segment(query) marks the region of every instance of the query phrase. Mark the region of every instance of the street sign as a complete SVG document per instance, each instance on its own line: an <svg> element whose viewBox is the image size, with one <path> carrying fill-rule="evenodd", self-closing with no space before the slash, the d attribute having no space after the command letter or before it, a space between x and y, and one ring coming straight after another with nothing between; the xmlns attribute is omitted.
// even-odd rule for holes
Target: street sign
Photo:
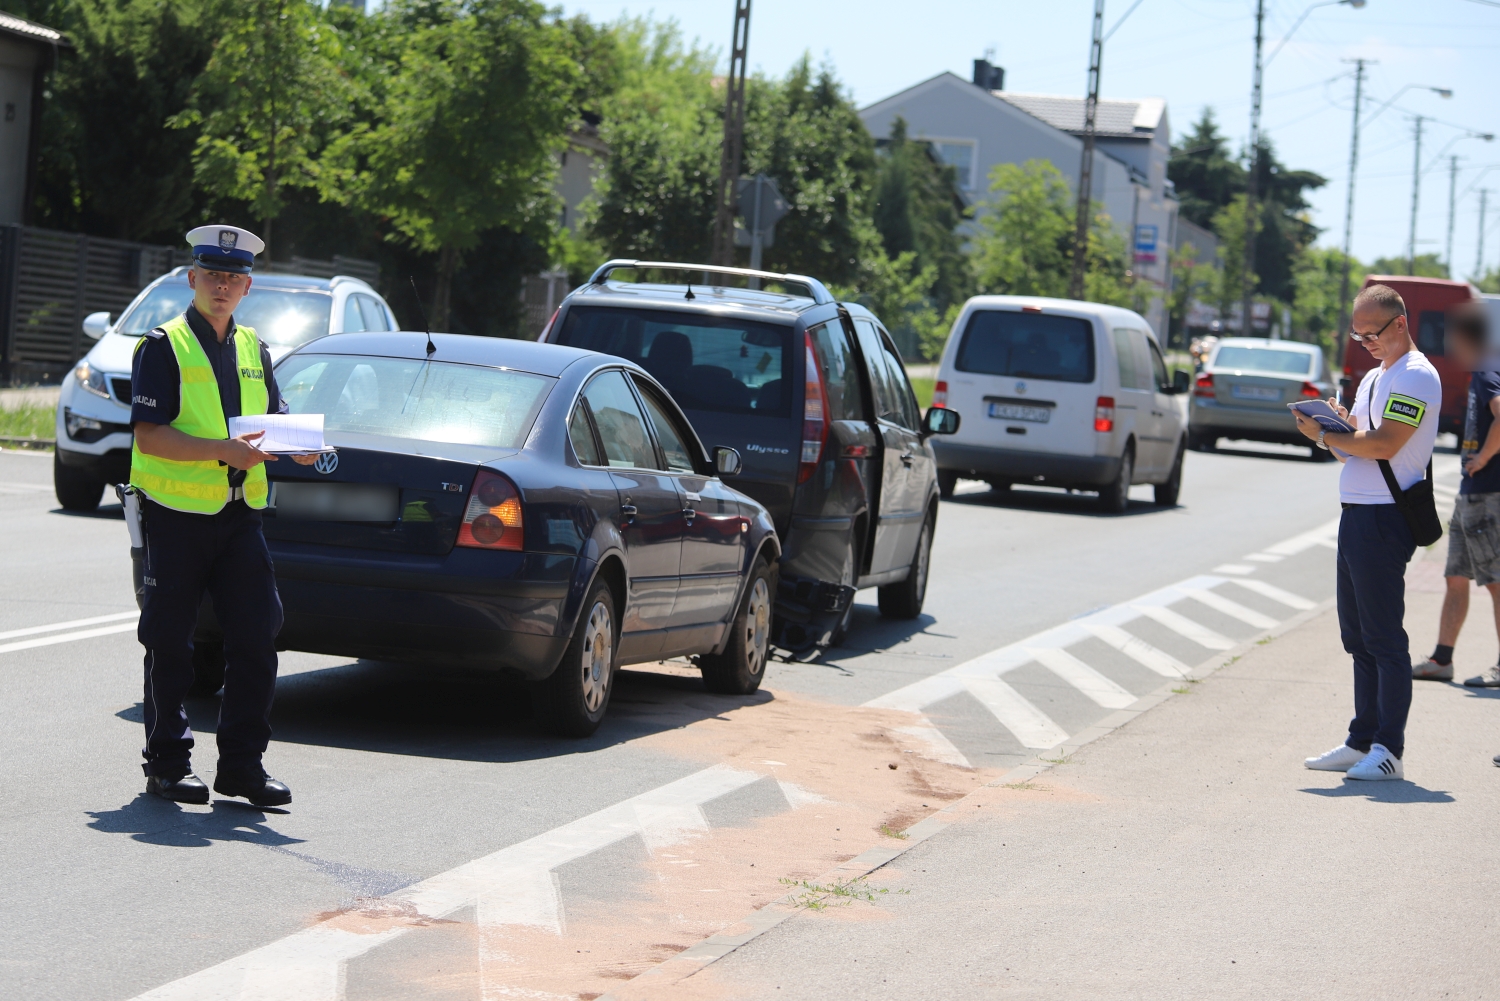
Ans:
<svg viewBox="0 0 1500 1001"><path fill-rule="evenodd" d="M737 214L744 222L744 227L736 226L735 243L739 246L749 246L751 250L750 268L759 269L761 265L761 250L774 244L774 225L791 210L771 178L764 174L759 174L752 178L741 178L737 183Z"/></svg>
<svg viewBox="0 0 1500 1001"><path fill-rule="evenodd" d="M1152 224L1143 224L1136 227L1135 238L1135 251L1134 258L1137 263L1156 263L1159 231L1158 225Z"/></svg>

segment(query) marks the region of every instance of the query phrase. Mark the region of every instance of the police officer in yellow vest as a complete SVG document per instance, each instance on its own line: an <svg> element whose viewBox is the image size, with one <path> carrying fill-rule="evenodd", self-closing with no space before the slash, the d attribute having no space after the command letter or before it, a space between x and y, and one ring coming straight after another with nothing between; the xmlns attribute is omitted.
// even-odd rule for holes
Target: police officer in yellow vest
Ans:
<svg viewBox="0 0 1500 1001"><path fill-rule="evenodd" d="M260 523L269 491L264 463L276 458L255 447L256 435L229 438L228 418L285 411L267 351L252 328L234 324L233 313L250 289L254 255L264 250L263 241L241 227L201 226L187 234L195 262L187 275L194 299L185 312L151 331L136 347L132 375L132 424L134 432L130 483L147 498L142 506L145 535L144 600L137 636L146 649L144 700L147 790L176 802L207 803L209 788L191 772L190 755L194 742L182 703L194 678L193 641L202 594L209 593L223 633L226 668L217 737L219 755L213 790L267 807L291 802L289 788L265 774L261 761L271 733L269 719L277 670L275 638L282 624L282 609Z"/></svg>

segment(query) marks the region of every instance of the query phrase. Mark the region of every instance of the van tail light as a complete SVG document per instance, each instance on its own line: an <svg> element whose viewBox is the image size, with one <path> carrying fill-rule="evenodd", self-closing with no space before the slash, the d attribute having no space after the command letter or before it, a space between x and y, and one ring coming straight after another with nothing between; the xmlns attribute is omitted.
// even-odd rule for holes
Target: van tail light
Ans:
<svg viewBox="0 0 1500 1001"><path fill-rule="evenodd" d="M944 381L936 381L932 398L932 406L942 408L946 408L947 404L948 390L948 384Z"/></svg>
<svg viewBox="0 0 1500 1001"><path fill-rule="evenodd" d="M522 549L523 533L522 509L518 492L509 479L498 473L482 468L476 476L458 536L457 545L467 547L518 551Z"/></svg>
<svg viewBox="0 0 1500 1001"><path fill-rule="evenodd" d="M1214 382L1212 373L1206 373L1197 377L1193 396L1211 398L1215 396Z"/></svg>
<svg viewBox="0 0 1500 1001"><path fill-rule="evenodd" d="M826 391L810 332L805 336L806 346L806 363L803 426L798 483L804 483L812 477L820 460L828 434L828 404Z"/></svg>
<svg viewBox="0 0 1500 1001"><path fill-rule="evenodd" d="M1318 388L1309 381L1303 381L1300 393L1302 398L1309 399L1320 399L1322 394Z"/></svg>
<svg viewBox="0 0 1500 1001"><path fill-rule="evenodd" d="M537 338L538 342L546 342L560 310L560 305L553 313Z"/></svg>
<svg viewBox="0 0 1500 1001"><path fill-rule="evenodd" d="M1102 396L1097 398L1093 429L1097 432L1110 432L1114 431L1115 401L1113 397Z"/></svg>

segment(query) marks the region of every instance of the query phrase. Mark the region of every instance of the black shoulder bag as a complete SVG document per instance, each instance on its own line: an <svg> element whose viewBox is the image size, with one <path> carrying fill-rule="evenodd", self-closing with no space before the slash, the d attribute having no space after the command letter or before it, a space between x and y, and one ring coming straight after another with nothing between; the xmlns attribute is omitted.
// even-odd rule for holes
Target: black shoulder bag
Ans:
<svg viewBox="0 0 1500 1001"><path fill-rule="evenodd" d="M1402 490L1389 462L1384 459L1377 460L1383 476L1398 509L1408 525L1416 545L1423 547L1433 545L1442 537L1443 531L1436 509L1433 487L1432 462L1430 456L1424 478L1415 483L1408 490ZM1372 386L1367 402L1367 424L1373 428L1373 397L1379 386Z"/></svg>

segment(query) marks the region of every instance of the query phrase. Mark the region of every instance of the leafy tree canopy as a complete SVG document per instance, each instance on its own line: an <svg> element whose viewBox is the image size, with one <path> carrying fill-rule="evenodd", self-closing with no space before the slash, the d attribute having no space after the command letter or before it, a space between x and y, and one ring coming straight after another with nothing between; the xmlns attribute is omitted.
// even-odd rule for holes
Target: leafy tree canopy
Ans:
<svg viewBox="0 0 1500 1001"><path fill-rule="evenodd" d="M1370 273L1389 275L1408 275L1420 277L1446 278L1450 277L1447 266L1436 253L1417 254L1414 268L1406 256L1377 258L1371 266Z"/></svg>

